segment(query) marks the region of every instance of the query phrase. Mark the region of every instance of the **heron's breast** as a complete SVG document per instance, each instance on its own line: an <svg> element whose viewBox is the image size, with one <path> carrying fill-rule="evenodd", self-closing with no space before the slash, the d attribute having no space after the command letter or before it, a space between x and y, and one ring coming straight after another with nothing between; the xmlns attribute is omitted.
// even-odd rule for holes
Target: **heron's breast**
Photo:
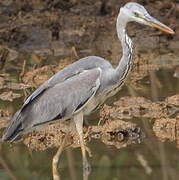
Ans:
<svg viewBox="0 0 179 180"><path fill-rule="evenodd" d="M85 115L89 115L92 112L98 109L105 101L107 99L110 97L114 96L120 89L122 85L121 83L121 85L114 87L108 91L104 92L99 95L93 97L84 108L83 111Z"/></svg>
<svg viewBox="0 0 179 180"><path fill-rule="evenodd" d="M84 107L83 111L85 115L89 115L91 112L96 110L101 104L101 102L99 98L95 96L88 102L88 104Z"/></svg>

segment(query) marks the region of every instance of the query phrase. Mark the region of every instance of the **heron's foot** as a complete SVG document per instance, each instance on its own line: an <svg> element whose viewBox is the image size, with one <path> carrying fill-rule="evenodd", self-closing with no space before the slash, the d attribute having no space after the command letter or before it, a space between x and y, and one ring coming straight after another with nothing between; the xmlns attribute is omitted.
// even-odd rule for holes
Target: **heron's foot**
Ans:
<svg viewBox="0 0 179 180"><path fill-rule="evenodd" d="M91 172L91 166L87 160L84 160L83 163L83 179L86 180L87 180Z"/></svg>

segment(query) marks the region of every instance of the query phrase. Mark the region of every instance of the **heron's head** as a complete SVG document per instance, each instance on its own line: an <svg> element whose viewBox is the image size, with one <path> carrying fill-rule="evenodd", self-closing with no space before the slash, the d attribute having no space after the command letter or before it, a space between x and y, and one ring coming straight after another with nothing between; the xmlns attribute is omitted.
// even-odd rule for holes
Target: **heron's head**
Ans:
<svg viewBox="0 0 179 180"><path fill-rule="evenodd" d="M125 15L126 19L128 22L133 21L137 22L141 24L143 24L157 28L167 33L174 34L174 31L170 28L157 20L151 16L149 14L145 8L141 5L137 3L131 2L129 3L128 3L123 7L120 10L121 13Z"/></svg>

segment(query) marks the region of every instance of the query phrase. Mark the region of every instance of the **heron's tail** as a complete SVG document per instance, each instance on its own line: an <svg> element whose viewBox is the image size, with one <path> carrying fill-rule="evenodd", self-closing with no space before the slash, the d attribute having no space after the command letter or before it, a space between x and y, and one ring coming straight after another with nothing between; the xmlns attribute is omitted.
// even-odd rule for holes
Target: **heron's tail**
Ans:
<svg viewBox="0 0 179 180"><path fill-rule="evenodd" d="M22 117L20 113L20 111L17 111L13 117L7 128L6 128L1 140L3 143L3 141L7 141L12 142L20 139L22 134L22 130L23 130L21 121Z"/></svg>

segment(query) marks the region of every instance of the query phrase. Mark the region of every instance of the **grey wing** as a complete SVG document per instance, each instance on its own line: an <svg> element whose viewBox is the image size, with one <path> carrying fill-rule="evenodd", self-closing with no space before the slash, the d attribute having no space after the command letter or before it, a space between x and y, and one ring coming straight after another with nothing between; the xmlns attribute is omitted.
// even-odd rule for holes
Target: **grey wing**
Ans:
<svg viewBox="0 0 179 180"><path fill-rule="evenodd" d="M98 89L100 85L100 78L101 72L100 68L94 68L96 69L86 70L72 77L61 83L59 83L54 86L47 89L43 94L36 98L29 104L19 113L17 117L13 118L13 120L10 124L6 132L3 137L3 140L11 141L15 140L18 136L22 134L27 130L31 128L40 124L46 123L57 119L64 118L70 118L76 112L86 106L89 100L94 96Z"/></svg>
<svg viewBox="0 0 179 180"><path fill-rule="evenodd" d="M22 109L28 104L34 100L37 97L43 93L49 88L55 85L56 84L64 82L65 80L74 76L80 73L85 70L88 70L100 67L102 69L112 69L112 65L109 62L102 58L94 56L90 56L83 58L72 64L68 66L62 70L57 73L53 76L47 81L43 84L30 95L24 102Z"/></svg>

